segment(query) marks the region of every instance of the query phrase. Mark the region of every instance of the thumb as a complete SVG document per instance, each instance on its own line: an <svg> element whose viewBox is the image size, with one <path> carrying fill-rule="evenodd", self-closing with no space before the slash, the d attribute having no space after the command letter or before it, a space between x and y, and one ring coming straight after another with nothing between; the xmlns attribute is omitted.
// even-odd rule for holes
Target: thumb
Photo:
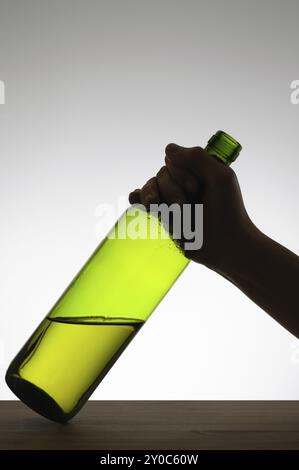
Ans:
<svg viewBox="0 0 299 470"><path fill-rule="evenodd" d="M169 162L178 167L184 169L188 170L197 176L203 178L208 177L211 171L211 167L215 162L211 159L207 153L203 148L199 147L191 147L189 148L180 146L173 143L171 143L166 146L165 150L166 156Z"/></svg>

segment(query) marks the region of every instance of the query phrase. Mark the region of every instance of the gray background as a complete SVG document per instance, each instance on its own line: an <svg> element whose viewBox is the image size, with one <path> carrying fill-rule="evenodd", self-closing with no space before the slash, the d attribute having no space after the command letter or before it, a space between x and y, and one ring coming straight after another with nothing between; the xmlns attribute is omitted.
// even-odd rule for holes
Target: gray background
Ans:
<svg viewBox="0 0 299 470"><path fill-rule="evenodd" d="M0 106L1 212L0 328L0 399L13 398L2 379L8 363L61 293L100 240L96 207L102 202L116 203L119 195L125 195L157 171L163 161L165 144L172 141L185 145L204 145L211 134L223 128L243 143L244 151L235 166L249 213L259 228L294 251L298 250L298 180L299 106L290 104L290 82L298 77L299 1L186 1L0 0L0 78L6 84L6 104ZM189 267L94 394L93 398L142 399L299 399L299 343L233 286L213 272L194 264Z"/></svg>

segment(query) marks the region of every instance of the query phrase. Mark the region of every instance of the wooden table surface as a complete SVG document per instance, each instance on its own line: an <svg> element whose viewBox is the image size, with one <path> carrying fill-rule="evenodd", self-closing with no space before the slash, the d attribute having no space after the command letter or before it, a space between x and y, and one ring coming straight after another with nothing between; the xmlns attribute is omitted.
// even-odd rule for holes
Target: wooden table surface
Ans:
<svg viewBox="0 0 299 470"><path fill-rule="evenodd" d="M21 449L66 450L81 449L108 450L119 449L188 450L221 449L299 449L299 401L89 401L82 410L72 421L63 425L51 422L36 414L19 401L0 401L0 449L12 450Z"/></svg>

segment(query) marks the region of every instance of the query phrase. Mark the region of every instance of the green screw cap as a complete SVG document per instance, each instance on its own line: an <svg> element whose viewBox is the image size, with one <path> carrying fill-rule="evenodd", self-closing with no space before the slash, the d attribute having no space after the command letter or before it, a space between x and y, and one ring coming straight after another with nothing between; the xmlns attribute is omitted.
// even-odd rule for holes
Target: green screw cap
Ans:
<svg viewBox="0 0 299 470"><path fill-rule="evenodd" d="M219 130L209 140L207 145L206 150L209 154L214 156L220 159L224 164L229 165L237 158L239 154L242 149L242 147L239 142L238 142L232 137L226 133Z"/></svg>

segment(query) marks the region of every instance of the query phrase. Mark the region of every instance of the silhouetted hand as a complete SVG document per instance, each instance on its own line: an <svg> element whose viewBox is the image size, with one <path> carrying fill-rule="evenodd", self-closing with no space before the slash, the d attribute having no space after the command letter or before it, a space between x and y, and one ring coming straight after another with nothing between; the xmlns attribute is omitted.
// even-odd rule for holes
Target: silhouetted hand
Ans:
<svg viewBox="0 0 299 470"><path fill-rule="evenodd" d="M170 143L166 148L166 165L162 167L155 177L151 178L143 187L132 192L129 197L130 203L141 203L148 207L150 203L177 203L181 204L188 203L202 203L204 212L203 237L203 245L201 249L194 251L189 250L185 252L186 257L203 264L215 270L221 270L223 265L231 262L233 257L237 256L238 246L244 237L251 231L255 229L245 209L237 178L233 170L211 156L203 149L199 147L187 148L181 147Z"/></svg>
<svg viewBox="0 0 299 470"><path fill-rule="evenodd" d="M299 312L297 291L299 282L299 257L261 232L253 223L246 212L237 178L233 170L223 164L200 147L186 148L170 143L166 148L165 166L140 189L133 191L129 197L130 203L142 203L148 208L151 203L203 204L203 247L195 251L184 251L187 257L212 269L232 282L257 304L293 334L299 338Z"/></svg>

